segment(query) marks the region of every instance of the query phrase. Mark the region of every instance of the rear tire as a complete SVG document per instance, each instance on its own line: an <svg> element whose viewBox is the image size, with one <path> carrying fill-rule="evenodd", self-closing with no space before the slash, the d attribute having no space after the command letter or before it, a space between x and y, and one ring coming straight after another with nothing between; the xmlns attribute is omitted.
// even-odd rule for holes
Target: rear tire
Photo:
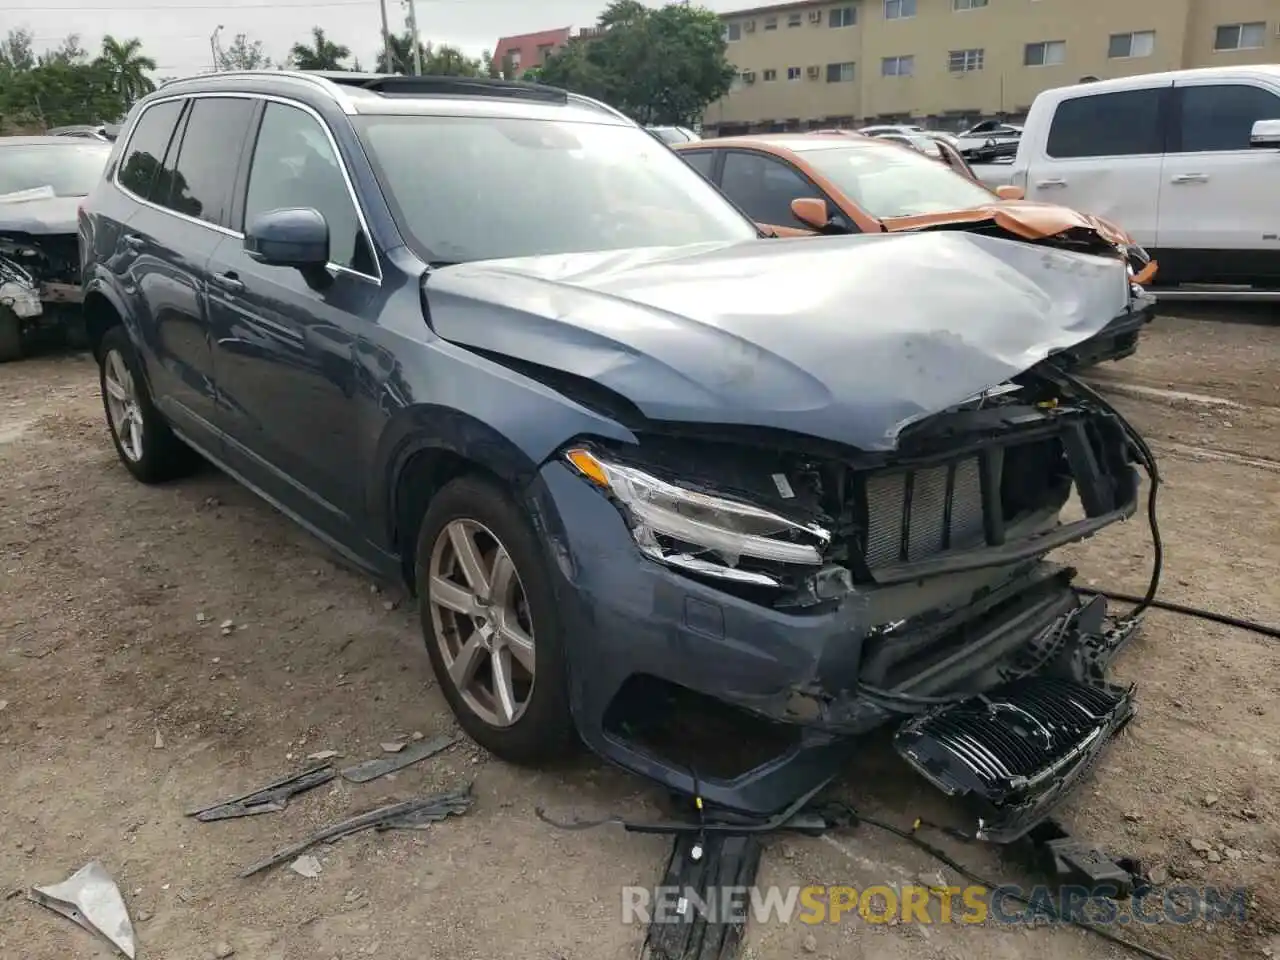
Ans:
<svg viewBox="0 0 1280 960"><path fill-rule="evenodd" d="M152 402L136 353L124 327L118 325L106 330L99 347L100 384L109 431L120 460L135 478L146 484L159 483L189 474L198 463L198 456L174 434Z"/></svg>
<svg viewBox="0 0 1280 960"><path fill-rule="evenodd" d="M20 360L23 354L22 331L21 320L12 309L0 304L0 363Z"/></svg>
<svg viewBox="0 0 1280 960"><path fill-rule="evenodd" d="M527 515L498 483L476 476L465 476L448 483L430 502L417 539L415 576L423 633L437 681L461 726L471 738L500 759L531 767L564 758L578 742L570 710L565 643L545 556ZM497 692L504 683L506 695Z"/></svg>

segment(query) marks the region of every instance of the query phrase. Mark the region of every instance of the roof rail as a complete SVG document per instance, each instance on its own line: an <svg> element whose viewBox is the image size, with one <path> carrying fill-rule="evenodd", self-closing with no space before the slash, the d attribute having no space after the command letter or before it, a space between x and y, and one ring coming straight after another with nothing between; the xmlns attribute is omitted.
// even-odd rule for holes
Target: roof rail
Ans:
<svg viewBox="0 0 1280 960"><path fill-rule="evenodd" d="M435 76L381 74L325 74L325 79L340 86L352 86L385 95L443 95L506 97L564 104L568 98L567 92L559 88L533 83L481 77Z"/></svg>
<svg viewBox="0 0 1280 960"><path fill-rule="evenodd" d="M267 79L300 82L325 93L332 99L341 103L342 99L339 91L328 73L290 70L272 70L252 70L218 71L190 76L165 82L162 87L177 86L185 83L248 79Z"/></svg>

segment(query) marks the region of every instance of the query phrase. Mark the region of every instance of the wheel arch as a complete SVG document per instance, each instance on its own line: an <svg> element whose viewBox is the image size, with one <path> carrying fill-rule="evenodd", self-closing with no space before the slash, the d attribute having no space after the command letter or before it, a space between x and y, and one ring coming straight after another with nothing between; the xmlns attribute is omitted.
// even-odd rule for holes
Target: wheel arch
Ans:
<svg viewBox="0 0 1280 960"><path fill-rule="evenodd" d="M464 412L434 405L424 405L406 410L388 431L383 443L384 483L374 486L373 514L380 518L388 547L400 558L401 572L407 586L413 589L416 541L421 522L433 497L449 482L461 476L477 474L497 482L523 500L521 492L538 470L539 463L500 431Z"/></svg>

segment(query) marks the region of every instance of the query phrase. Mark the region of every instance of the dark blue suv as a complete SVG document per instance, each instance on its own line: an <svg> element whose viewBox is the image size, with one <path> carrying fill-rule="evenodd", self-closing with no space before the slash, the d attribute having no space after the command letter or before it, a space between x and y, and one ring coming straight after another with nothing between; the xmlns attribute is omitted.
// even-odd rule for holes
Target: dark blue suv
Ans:
<svg viewBox="0 0 1280 960"><path fill-rule="evenodd" d="M1129 695L1100 678L1123 630L1108 630L1101 601L1076 597L1071 571L1043 557L1135 511L1134 440L1120 417L1053 363L1130 307L1129 281L1119 260L965 233L772 240L657 139L608 106L551 88L494 81L273 72L227 73L171 83L137 103L80 221L85 310L113 441L125 466L143 483L176 478L200 455L227 471L374 576L403 579L417 594L428 652L448 701L469 734L500 757L533 764L562 754L579 736L608 759L739 812L767 815L831 776L861 733L894 722L902 752L935 782L1002 810L1013 836L1061 794L1129 715ZM708 700L785 738L775 755L743 771L702 771L646 738L674 700ZM1068 521L1059 514L1074 491L1084 509Z"/></svg>

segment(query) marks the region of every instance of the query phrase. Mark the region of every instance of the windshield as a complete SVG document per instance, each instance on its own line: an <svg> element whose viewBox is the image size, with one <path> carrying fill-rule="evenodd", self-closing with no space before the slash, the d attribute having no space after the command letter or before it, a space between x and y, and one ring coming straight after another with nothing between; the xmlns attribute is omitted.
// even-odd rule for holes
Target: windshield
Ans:
<svg viewBox="0 0 1280 960"><path fill-rule="evenodd" d="M539 255L743 240L758 237L757 228L691 167L641 127L528 119L468 117L368 116L357 120L361 136L406 241L432 264Z"/></svg>
<svg viewBox="0 0 1280 960"><path fill-rule="evenodd" d="M802 156L814 170L830 179L861 208L873 217L880 219L962 210L991 203L996 198L988 190L918 151L885 145L877 146L862 145L855 147L839 147L805 151Z"/></svg>
<svg viewBox="0 0 1280 960"><path fill-rule="evenodd" d="M49 186L57 196L75 197L88 195L101 177L112 147L105 143L83 143L70 140L66 143L5 145L0 141L0 196Z"/></svg>

